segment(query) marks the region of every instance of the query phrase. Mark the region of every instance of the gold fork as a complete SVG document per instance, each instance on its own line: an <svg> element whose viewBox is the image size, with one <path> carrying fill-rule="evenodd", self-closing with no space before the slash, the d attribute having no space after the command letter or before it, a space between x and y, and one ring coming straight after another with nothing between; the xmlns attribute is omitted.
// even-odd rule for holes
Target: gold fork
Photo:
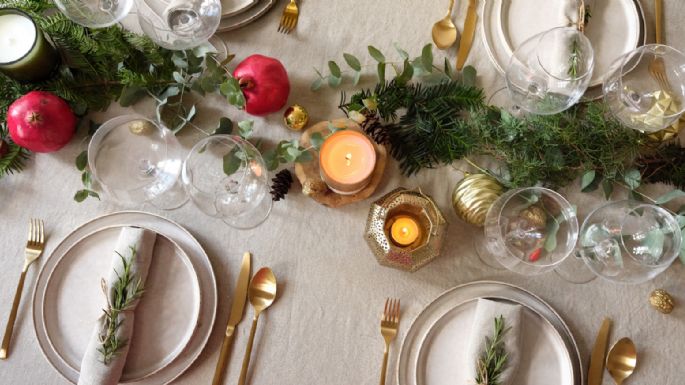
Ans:
<svg viewBox="0 0 685 385"><path fill-rule="evenodd" d="M665 65L662 57L655 57L649 64L648 69L651 75L659 84L664 91L671 94L672 90L668 82L666 74ZM656 44L663 44L662 37L662 0L655 0L656 37Z"/></svg>
<svg viewBox="0 0 685 385"><path fill-rule="evenodd" d="M282 15L279 26L278 31L285 34L289 34L296 26L298 21L299 11L297 4L295 0L290 0L289 4L285 8Z"/></svg>
<svg viewBox="0 0 685 385"><path fill-rule="evenodd" d="M28 268L41 254L44 248L44 230L43 221L38 219L30 219L29 224L28 239L25 250L25 259L22 271L15 295L13 303L0 350L0 359L6 359L8 355L11 338L23 289L25 279Z"/></svg>
<svg viewBox="0 0 685 385"><path fill-rule="evenodd" d="M385 385L389 350L391 341L396 337L398 330L400 318L400 300L387 298L386 300L384 312L381 322L381 333L384 339L385 343L384 355L381 372L380 381L380 385Z"/></svg>

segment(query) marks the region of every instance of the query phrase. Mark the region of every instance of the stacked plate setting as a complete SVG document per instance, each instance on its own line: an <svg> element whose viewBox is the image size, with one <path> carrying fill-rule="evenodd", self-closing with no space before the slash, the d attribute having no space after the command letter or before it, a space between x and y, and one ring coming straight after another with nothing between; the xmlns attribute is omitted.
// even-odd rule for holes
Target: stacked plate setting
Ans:
<svg viewBox="0 0 685 385"><path fill-rule="evenodd" d="M584 385L580 355L575 341L568 327L558 314L544 301L528 291L506 283L486 281L479 281L459 286L445 292L427 306L414 320L402 343L397 373L399 385L452 385L467 364L460 359L468 347L469 337L478 299L483 298L522 305L520 358L518 362L518 370L513 383L533 385Z"/></svg>
<svg viewBox="0 0 685 385"><path fill-rule="evenodd" d="M145 212L119 212L99 217L86 223L68 234L46 260L38 277L33 300L33 313L35 332L41 348L48 361L65 378L74 384L78 381L81 361L96 321L102 314L106 299L100 288L101 279L110 275L111 255L122 227L135 226L157 232L157 239L143 297L136 310L134 333L121 382L138 385L168 384L179 376L195 361L206 344L213 326L217 308L217 292L215 276L208 257L196 239L179 225L167 219Z"/></svg>
<svg viewBox="0 0 685 385"><path fill-rule="evenodd" d="M222 0L222 19L218 28L217 32L223 32L236 29L246 25L254 21L266 13L276 2L276 0Z"/></svg>

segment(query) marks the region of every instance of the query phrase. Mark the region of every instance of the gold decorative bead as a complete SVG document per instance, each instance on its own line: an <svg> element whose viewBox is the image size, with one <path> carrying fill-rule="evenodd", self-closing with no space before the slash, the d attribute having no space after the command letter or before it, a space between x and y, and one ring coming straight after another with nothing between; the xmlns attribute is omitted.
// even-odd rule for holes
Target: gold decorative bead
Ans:
<svg viewBox="0 0 685 385"><path fill-rule="evenodd" d="M452 202L453 208L457 216L466 222L478 226L483 226L487 212L492 205L504 192L504 188L496 179L488 174L466 174L464 178L456 185L452 195Z"/></svg>
<svg viewBox="0 0 685 385"><path fill-rule="evenodd" d="M149 135L153 132L154 128L152 123L146 120L137 120L129 123L129 129L132 134L141 136L145 136Z"/></svg>
<svg viewBox="0 0 685 385"><path fill-rule="evenodd" d="M321 180L315 180L309 179L304 182L302 187L302 191L304 195L309 196L314 196L318 194L324 194L328 189L327 185Z"/></svg>
<svg viewBox="0 0 685 385"><path fill-rule="evenodd" d="M308 123L309 119L309 115L305 108L297 104L294 104L286 109L284 113L284 122L287 127L295 131L299 131L303 129Z"/></svg>
<svg viewBox="0 0 685 385"><path fill-rule="evenodd" d="M542 207L534 205L523 210L519 213L519 217L528 221L531 226L538 229L543 229L546 225L547 219L547 215Z"/></svg>
<svg viewBox="0 0 685 385"><path fill-rule="evenodd" d="M662 313L667 314L671 313L674 307L674 302L672 298L669 293L662 289L658 289L653 291L650 295L649 301L652 306L656 309Z"/></svg>

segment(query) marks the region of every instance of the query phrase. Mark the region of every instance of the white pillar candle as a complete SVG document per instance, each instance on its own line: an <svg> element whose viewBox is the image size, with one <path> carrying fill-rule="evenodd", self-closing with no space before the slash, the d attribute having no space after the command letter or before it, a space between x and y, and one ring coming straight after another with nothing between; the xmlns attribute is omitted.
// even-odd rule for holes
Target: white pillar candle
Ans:
<svg viewBox="0 0 685 385"><path fill-rule="evenodd" d="M5 14L0 16L0 63L10 63L18 60L27 55L31 50L35 44L37 31L35 26L31 20L23 15L15 14Z"/></svg>

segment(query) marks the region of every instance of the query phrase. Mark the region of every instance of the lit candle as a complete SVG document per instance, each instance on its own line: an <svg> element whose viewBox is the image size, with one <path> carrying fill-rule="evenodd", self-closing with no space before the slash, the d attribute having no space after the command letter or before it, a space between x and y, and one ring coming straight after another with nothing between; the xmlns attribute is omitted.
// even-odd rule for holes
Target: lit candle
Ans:
<svg viewBox="0 0 685 385"><path fill-rule="evenodd" d="M421 236L421 231L417 222L414 218L407 216L402 215L395 217L391 227L391 237L394 242L400 246L408 246L415 242Z"/></svg>
<svg viewBox="0 0 685 385"><path fill-rule="evenodd" d="M340 194L349 195L361 191L370 181L376 162L376 154L374 146L368 137L358 131L350 130L341 130L333 134L324 141L319 154L319 161L322 178L333 191Z"/></svg>
<svg viewBox="0 0 685 385"><path fill-rule="evenodd" d="M58 64L59 57L56 51L46 39L33 20L25 13L17 9L8 8L0 10L0 71L13 78L22 81L35 81L42 80L48 77Z"/></svg>

